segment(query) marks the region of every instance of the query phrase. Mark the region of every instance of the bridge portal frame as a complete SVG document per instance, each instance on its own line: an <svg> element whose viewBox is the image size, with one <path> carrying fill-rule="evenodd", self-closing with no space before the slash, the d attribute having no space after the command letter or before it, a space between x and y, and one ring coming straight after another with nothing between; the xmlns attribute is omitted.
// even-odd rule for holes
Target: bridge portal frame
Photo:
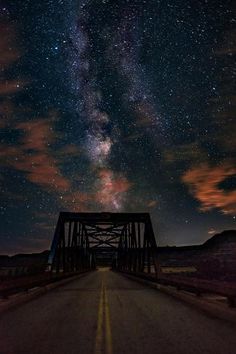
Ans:
<svg viewBox="0 0 236 354"><path fill-rule="evenodd" d="M154 273L158 276L160 267L157 256L157 245L149 213L84 213L61 212L58 219L50 252L48 261L49 269L56 272L73 272L88 269L92 269L96 268L95 259L95 253L101 248L105 249L105 247L113 249L115 255L112 264L113 269L120 271L127 271L135 273ZM102 239L100 234L108 236Z"/></svg>

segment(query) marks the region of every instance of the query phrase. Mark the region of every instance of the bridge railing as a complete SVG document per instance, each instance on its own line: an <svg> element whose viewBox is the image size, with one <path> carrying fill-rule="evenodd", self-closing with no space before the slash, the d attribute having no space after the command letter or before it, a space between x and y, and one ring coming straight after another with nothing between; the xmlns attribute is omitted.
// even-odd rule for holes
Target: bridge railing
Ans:
<svg viewBox="0 0 236 354"><path fill-rule="evenodd" d="M0 282L0 298L5 299L14 294L27 291L36 287L42 287L55 282L74 276L85 273L91 269L85 269L82 271L71 273L60 273L46 272L32 276L25 276L15 279L10 279Z"/></svg>
<svg viewBox="0 0 236 354"><path fill-rule="evenodd" d="M157 278L155 274L139 273L130 272L126 270L121 272L153 282L163 285L175 287L178 290L182 290L190 292L200 296L204 294L210 294L219 295L227 298L228 303L230 307L236 307L236 284L228 282L215 280L208 280L191 277L178 276L172 275L161 275Z"/></svg>

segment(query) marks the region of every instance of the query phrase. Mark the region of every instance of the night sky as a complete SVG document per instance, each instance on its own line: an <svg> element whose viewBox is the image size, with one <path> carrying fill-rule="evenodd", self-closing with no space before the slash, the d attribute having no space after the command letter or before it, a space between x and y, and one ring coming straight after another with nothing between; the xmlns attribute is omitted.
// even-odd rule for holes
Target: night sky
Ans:
<svg viewBox="0 0 236 354"><path fill-rule="evenodd" d="M236 216L236 168L235 164L236 132L235 111L236 102L235 87L236 26L235 9L232 1L190 0L90 0L84 1L70 0L16 1L0 1L0 58L1 74L0 83L1 173L1 210L0 253L10 253L41 251L49 248L59 211L77 211L150 212L159 245L177 245L202 243L216 232L235 228Z"/></svg>

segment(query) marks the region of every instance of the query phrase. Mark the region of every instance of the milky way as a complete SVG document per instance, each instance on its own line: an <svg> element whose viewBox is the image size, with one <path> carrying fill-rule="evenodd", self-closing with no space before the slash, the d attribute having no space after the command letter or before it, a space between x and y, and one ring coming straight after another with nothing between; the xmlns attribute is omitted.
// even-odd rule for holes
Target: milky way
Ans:
<svg viewBox="0 0 236 354"><path fill-rule="evenodd" d="M235 10L230 1L168 1L56 0L37 2L16 0L10 3L5 1L0 5L1 51L0 107L1 121L1 219L0 248L2 253L11 253L43 250L49 247L59 211L109 211L150 212L159 244L190 244L203 242L215 232L235 227L236 212L235 153L235 58Z"/></svg>

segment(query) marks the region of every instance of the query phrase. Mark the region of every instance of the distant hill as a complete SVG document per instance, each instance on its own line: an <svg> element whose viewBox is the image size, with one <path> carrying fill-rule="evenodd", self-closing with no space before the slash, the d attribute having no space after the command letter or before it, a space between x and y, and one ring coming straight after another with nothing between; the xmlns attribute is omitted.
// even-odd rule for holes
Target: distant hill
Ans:
<svg viewBox="0 0 236 354"><path fill-rule="evenodd" d="M212 279L218 279L230 281L236 281L236 230L228 230L215 235L201 245L197 245L176 247L158 247L158 253L159 261L162 267L179 267L195 269L194 276L197 276L201 278Z"/></svg>
<svg viewBox="0 0 236 354"><path fill-rule="evenodd" d="M225 242L236 242L236 230L226 230L222 232L217 234L216 234L210 238L202 244L193 245L181 246L160 246L159 249L164 251L167 250L178 250L176 251L185 250L191 250L189 249L195 250L200 249L198 250L204 249L215 246L221 244Z"/></svg>
<svg viewBox="0 0 236 354"><path fill-rule="evenodd" d="M205 242L203 245L204 247L207 246L212 246L226 241L230 242L232 241L236 241L236 230L226 230L220 233L216 234Z"/></svg>
<svg viewBox="0 0 236 354"><path fill-rule="evenodd" d="M38 265L46 263L48 258L49 252L48 250L47 250L40 253L23 254L19 254L12 256L4 255L0 255L0 267L15 267L19 266L28 267L32 265L38 264Z"/></svg>

